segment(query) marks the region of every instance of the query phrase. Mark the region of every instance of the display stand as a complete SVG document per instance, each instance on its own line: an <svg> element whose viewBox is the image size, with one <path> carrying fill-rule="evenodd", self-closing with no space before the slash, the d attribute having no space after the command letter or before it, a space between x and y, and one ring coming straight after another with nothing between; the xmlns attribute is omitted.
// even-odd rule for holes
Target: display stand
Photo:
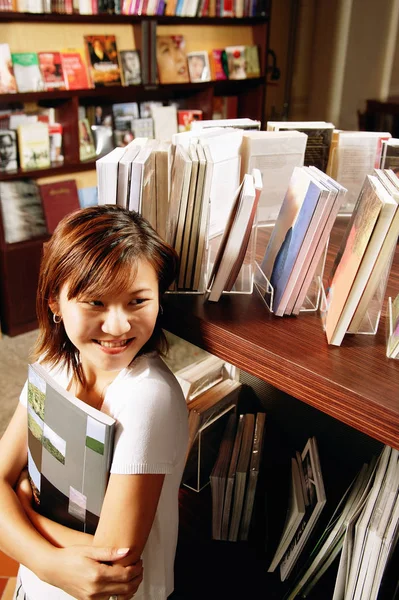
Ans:
<svg viewBox="0 0 399 600"><path fill-rule="evenodd" d="M386 321L387 325L386 330L386 356L395 360L399 360L399 337L396 333L396 341L393 340L393 336L395 324L393 314L392 298L389 296L387 306L387 316Z"/></svg>
<svg viewBox="0 0 399 600"><path fill-rule="evenodd" d="M299 312L316 312L319 308L323 287L322 281L323 277L325 262L327 254L328 242L327 242L312 279L310 283L304 300ZM265 304L270 312L274 313L274 290L272 285L266 276L260 264L256 260L255 265L256 270L254 280L255 286Z"/></svg>
<svg viewBox="0 0 399 600"><path fill-rule="evenodd" d="M373 335L377 332L382 310L384 298L396 247L394 245L391 255L384 268L373 295L368 304L367 309L361 321L357 327L350 326L345 334ZM325 330L325 323L327 315L332 298L332 293L330 292L328 298L323 286L321 290L322 296L320 306L320 312L323 324Z"/></svg>
<svg viewBox="0 0 399 600"><path fill-rule="evenodd" d="M233 403L225 407L222 411L205 423L199 430L189 454L183 475L182 484L186 487L198 493L210 483L210 475L217 458L219 450L220 440L222 439L229 415L236 409L237 403Z"/></svg>

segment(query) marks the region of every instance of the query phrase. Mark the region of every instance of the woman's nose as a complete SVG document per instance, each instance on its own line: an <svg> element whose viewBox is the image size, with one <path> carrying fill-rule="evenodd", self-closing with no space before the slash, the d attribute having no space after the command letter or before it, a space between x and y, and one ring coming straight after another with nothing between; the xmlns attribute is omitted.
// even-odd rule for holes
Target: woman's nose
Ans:
<svg viewBox="0 0 399 600"><path fill-rule="evenodd" d="M114 337L122 336L123 335L130 331L131 327L129 316L127 312L121 308L110 308L107 312L104 320L102 326L102 331Z"/></svg>

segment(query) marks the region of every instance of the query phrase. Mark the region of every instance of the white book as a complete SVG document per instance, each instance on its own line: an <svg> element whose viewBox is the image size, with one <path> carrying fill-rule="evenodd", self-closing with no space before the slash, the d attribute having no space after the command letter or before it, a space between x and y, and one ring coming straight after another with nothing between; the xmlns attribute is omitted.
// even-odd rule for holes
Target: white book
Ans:
<svg viewBox="0 0 399 600"><path fill-rule="evenodd" d="M113 204L117 204L118 173L119 167L119 161L125 152L125 148L117 147L109 153L96 161L96 167L98 186L98 205Z"/></svg>
<svg viewBox="0 0 399 600"><path fill-rule="evenodd" d="M274 222L277 218L280 209L294 168L303 166L307 139L307 134L293 130L281 132L265 131L245 131L242 138L241 155L241 181L245 173L250 173L253 168L259 169L261 173L263 182L263 190L260 198L258 210L258 225L263 225Z"/></svg>
<svg viewBox="0 0 399 600"><path fill-rule="evenodd" d="M176 148L172 170L171 189L170 194L169 211L167 227L167 234L166 241L175 248L178 227L181 227L184 223L188 192L189 188L192 163L189 155L185 148L179 144Z"/></svg>
<svg viewBox="0 0 399 600"><path fill-rule="evenodd" d="M355 525L355 533L353 545L348 559L349 571L347 577L347 582L345 590L345 600L353 600L356 587L366 540L367 530L377 499L385 478L388 465L391 454L391 448L386 445L379 459L373 485L368 496L360 516Z"/></svg>
<svg viewBox="0 0 399 600"><path fill-rule="evenodd" d="M278 545L271 562L268 568L268 572L273 572L277 567L295 534L305 514L305 501L302 488L300 472L300 467L296 459L292 457L291 462L291 482L289 496L289 500L285 522L283 528L283 532Z"/></svg>
<svg viewBox="0 0 399 600"><path fill-rule="evenodd" d="M164 239L166 239L167 231L167 224L169 212L169 205L171 182L172 156L172 146L170 142L160 142L155 151L156 177L157 218L157 225L156 229L159 235Z"/></svg>
<svg viewBox="0 0 399 600"><path fill-rule="evenodd" d="M195 291L201 290L203 286L203 277L206 267L206 259L208 248L209 224L210 220L211 200L211 190L214 166L209 148L206 145L203 149L206 162L203 186L201 197L200 206L199 223L196 236L197 241L194 251L194 259L192 267L192 289Z"/></svg>
<svg viewBox="0 0 399 600"><path fill-rule="evenodd" d="M193 121L191 128L194 132L199 130L216 127L228 127L259 130L261 123L260 121L248 118L235 118L231 119L213 119L209 120Z"/></svg>
<svg viewBox="0 0 399 600"><path fill-rule="evenodd" d="M280 564L280 575L281 581L286 580L295 564L318 519L323 509L326 502L326 498L315 437L309 439L301 455L304 468L305 479L309 495L309 505L301 523L301 526L297 534L291 542Z"/></svg>
<svg viewBox="0 0 399 600"><path fill-rule="evenodd" d="M141 147L139 152L133 161L132 165L129 204L129 209L138 212L142 213L142 199L144 180L144 167L154 149L157 144L155 140L150 139Z"/></svg>
<svg viewBox="0 0 399 600"><path fill-rule="evenodd" d="M139 152L141 147L133 140L126 148L124 153L121 157L119 163L117 193L117 205L127 208L129 203L132 166L133 161Z"/></svg>
<svg viewBox="0 0 399 600"><path fill-rule="evenodd" d="M152 111L152 116L154 123L154 137L159 141L171 141L174 134L178 133L177 114L176 106L153 106Z"/></svg>
<svg viewBox="0 0 399 600"><path fill-rule="evenodd" d="M195 203L199 165L198 153L194 144L190 144L189 151L189 156L192 162L192 166L185 219L182 235L182 237L179 254L180 258L180 265L178 279L178 288L184 288L185 284L185 276L187 263L190 238L193 221L193 216Z"/></svg>

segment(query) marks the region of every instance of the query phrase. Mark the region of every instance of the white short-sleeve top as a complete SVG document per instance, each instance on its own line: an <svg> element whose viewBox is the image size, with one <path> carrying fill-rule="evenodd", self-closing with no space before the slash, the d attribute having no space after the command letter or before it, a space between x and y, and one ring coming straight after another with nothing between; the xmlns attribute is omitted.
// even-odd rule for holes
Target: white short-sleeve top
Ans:
<svg viewBox="0 0 399 600"><path fill-rule="evenodd" d="M149 473L163 473L165 477L155 517L143 554L144 578L135 596L136 600L165 600L172 593L174 586L174 566L178 529L178 494L184 467L188 438L188 422L186 402L176 378L155 351L137 358L131 366L121 371L107 389L101 410L116 419L114 450L110 473L131 475ZM65 600L73 598L61 590L43 582L32 572L22 565L20 571L23 588L29 600ZM51 374L64 389L68 387L69 377L66 369L52 369ZM19 400L26 406L27 402L27 386L25 385Z"/></svg>

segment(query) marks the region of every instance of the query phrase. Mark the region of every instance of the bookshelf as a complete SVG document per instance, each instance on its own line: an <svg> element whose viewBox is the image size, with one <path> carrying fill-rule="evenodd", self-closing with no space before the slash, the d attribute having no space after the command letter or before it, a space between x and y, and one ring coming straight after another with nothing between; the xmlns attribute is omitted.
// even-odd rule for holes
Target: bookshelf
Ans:
<svg viewBox="0 0 399 600"><path fill-rule="evenodd" d="M83 34L115 34L119 50L135 48L141 49L142 33L142 24L150 20L155 21L160 34L185 34L188 51L221 47L238 43L258 45L262 77L255 79L205 82L197 84L145 85L124 87L116 86L92 89L9 94L0 94L0 109L21 108L26 104L55 108L57 121L63 125L63 146L64 164L41 170L0 173L0 181L10 181L23 178L40 179L54 177L64 178L92 172L95 168L95 161L79 162L78 105L110 104L120 102L165 101L184 100L187 108L202 108L205 120L212 118L213 96L237 96L238 117L249 117L263 121L266 87L267 52L269 36L269 17L237 18L144 17L120 15L39 14L12 12L0 12L0 33L3 43L9 43L11 51L59 50L65 47L79 47L83 45ZM35 294L43 238L6 246L0 221L0 319L4 332L11 336L20 334L36 327L35 308ZM29 276L21 276L27 271Z"/></svg>
<svg viewBox="0 0 399 600"><path fill-rule="evenodd" d="M346 336L341 347L328 346L318 313L303 314L298 317L278 318L268 312L259 295L255 292L251 295L226 295L216 304L204 302L203 297L184 295L167 295L164 308L164 327L176 335L224 359L243 371L272 385L276 388L385 444L399 449L399 362L385 357L385 303L378 331L375 336L362 335ZM330 240L325 275L329 273L348 219L343 217L338 219ZM396 295L399 288L399 246L396 253L385 297Z"/></svg>

